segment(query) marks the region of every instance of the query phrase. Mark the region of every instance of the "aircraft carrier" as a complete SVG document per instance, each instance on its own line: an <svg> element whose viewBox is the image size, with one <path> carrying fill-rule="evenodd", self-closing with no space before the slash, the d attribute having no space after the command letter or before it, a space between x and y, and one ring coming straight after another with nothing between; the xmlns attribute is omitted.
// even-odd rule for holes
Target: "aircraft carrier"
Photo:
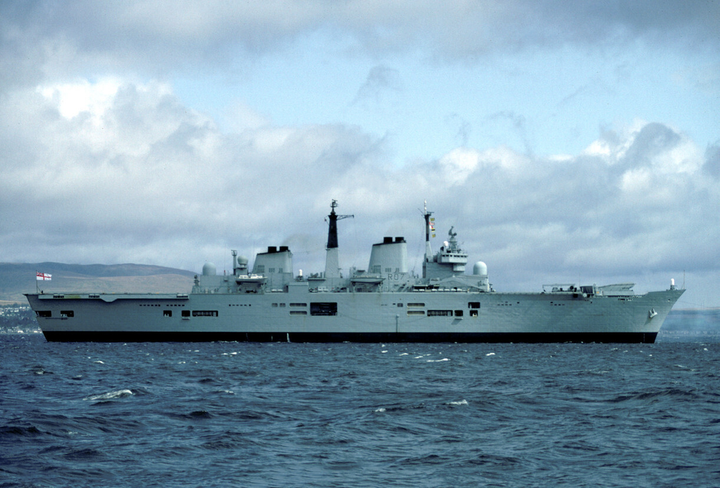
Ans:
<svg viewBox="0 0 720 488"><path fill-rule="evenodd" d="M202 341L363 342L594 342L653 343L667 315L684 290L672 284L668 290L634 294L632 283L602 285L551 284L534 293L497 291L489 284L487 264L477 261L467 273L468 254L459 247L453 227L437 253L432 251L431 240L436 230L433 216L424 208L425 248L421 277L408 269L407 243L404 237L387 237L373 245L367 270L351 268L345 277L339 267L337 221L349 216L336 214L337 202L332 200L324 272L307 275L293 272L293 254L287 246L272 246L257 254L251 269L247 258L232 251L233 271L219 276L213 264L206 263L189 293L160 294L150 293L31 293L25 294L47 341Z"/></svg>

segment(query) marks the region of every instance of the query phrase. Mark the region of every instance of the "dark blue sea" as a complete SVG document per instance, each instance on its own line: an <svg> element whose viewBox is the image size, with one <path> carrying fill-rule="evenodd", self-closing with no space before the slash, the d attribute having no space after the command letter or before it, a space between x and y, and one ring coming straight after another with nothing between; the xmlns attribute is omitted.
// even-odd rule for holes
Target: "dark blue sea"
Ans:
<svg viewBox="0 0 720 488"><path fill-rule="evenodd" d="M0 487L223 487L227 486L404 487L484 486L493 487L698 487L720 486L720 343L660 342L653 344L401 344L175 343L151 344L47 343L40 334L0 335Z"/></svg>

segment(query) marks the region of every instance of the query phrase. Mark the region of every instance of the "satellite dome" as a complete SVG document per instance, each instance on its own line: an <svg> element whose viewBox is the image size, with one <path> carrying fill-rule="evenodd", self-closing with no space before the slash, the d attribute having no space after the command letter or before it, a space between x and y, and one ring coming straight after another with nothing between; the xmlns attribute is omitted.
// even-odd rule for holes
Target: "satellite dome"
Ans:
<svg viewBox="0 0 720 488"><path fill-rule="evenodd" d="M480 261L479 261L474 264L473 269L473 275L487 276L487 266L484 262Z"/></svg>
<svg viewBox="0 0 720 488"><path fill-rule="evenodd" d="M216 268L214 264L209 262L207 262L203 267L203 276L212 276L216 275Z"/></svg>
<svg viewBox="0 0 720 488"><path fill-rule="evenodd" d="M243 266L244 264L246 267L249 261L247 257L241 255L237 257L237 262L239 266Z"/></svg>

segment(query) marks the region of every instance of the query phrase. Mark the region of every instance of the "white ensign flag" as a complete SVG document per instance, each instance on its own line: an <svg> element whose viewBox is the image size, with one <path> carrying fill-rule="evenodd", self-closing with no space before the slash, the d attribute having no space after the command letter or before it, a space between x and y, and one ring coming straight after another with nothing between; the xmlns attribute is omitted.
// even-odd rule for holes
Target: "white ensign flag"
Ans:
<svg viewBox="0 0 720 488"><path fill-rule="evenodd" d="M51 274L50 274L38 272L37 271L36 276L37 281L47 281L51 280Z"/></svg>

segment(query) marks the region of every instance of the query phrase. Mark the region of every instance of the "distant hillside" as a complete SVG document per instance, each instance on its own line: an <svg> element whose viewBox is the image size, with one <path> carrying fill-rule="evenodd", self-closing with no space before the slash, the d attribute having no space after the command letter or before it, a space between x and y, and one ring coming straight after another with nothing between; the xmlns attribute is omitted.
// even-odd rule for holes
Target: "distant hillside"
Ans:
<svg viewBox="0 0 720 488"><path fill-rule="evenodd" d="M23 293L35 292L36 284L45 292L108 292L112 293L135 292L156 292L167 293L178 292L189 293L193 283L194 272L157 266L132 264L106 265L80 265L46 262L45 263L27 264L0 263L0 303L27 303ZM53 280L36 282L36 272L50 273Z"/></svg>

